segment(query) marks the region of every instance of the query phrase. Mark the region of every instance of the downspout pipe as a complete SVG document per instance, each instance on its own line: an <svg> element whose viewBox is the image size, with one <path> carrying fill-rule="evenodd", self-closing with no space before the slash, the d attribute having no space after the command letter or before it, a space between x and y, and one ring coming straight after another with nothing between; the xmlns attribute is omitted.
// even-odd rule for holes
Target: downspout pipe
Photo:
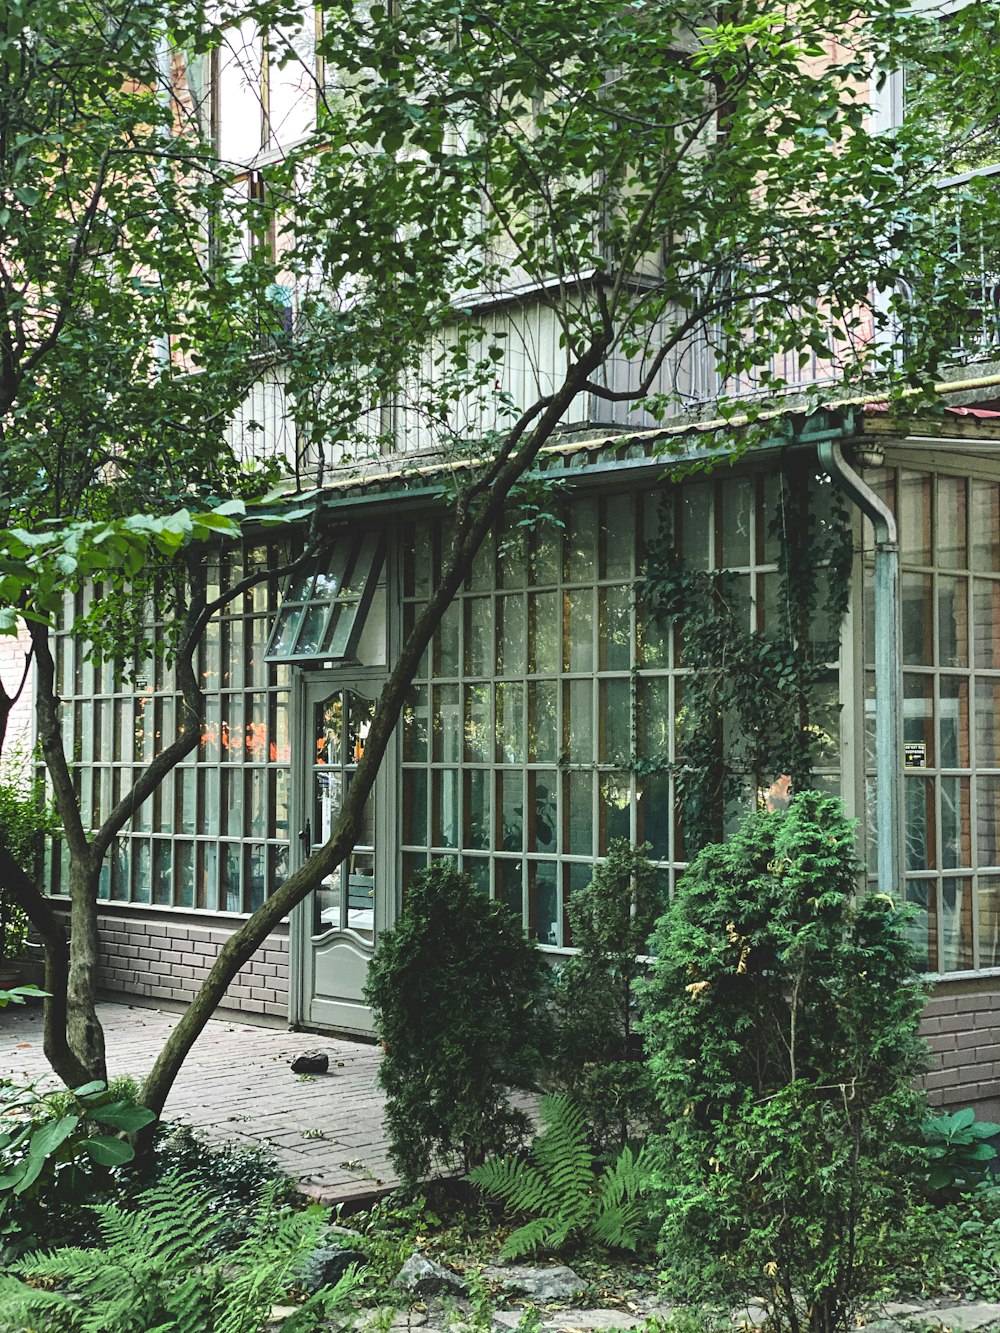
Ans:
<svg viewBox="0 0 1000 1333"><path fill-rule="evenodd" d="M903 895L903 756L902 684L899 617L900 562L897 526L893 512L846 461L840 441L822 441L817 444L819 463L837 485L872 522L874 530L874 627L875 649L877 877L879 890L900 899Z"/></svg>

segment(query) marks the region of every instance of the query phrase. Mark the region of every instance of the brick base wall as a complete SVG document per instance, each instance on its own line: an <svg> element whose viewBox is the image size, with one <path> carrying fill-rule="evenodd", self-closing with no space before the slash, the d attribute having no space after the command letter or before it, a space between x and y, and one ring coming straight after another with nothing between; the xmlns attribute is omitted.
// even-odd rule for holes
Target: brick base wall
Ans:
<svg viewBox="0 0 1000 1333"><path fill-rule="evenodd" d="M186 1003L191 1000L233 929L232 920L174 910L161 911L127 908L102 910L100 921L102 956L99 984L103 993L129 995L141 999ZM288 940L286 931L272 935L237 975L227 991L221 1008L242 1015L248 1022L261 1015L288 1019Z"/></svg>
<svg viewBox="0 0 1000 1333"><path fill-rule="evenodd" d="M989 983L964 982L939 984L928 1003L920 1029L932 1049L932 1063L924 1082L930 1101L944 1110L972 1104L981 1118L1000 1121L1000 979L990 979Z"/></svg>

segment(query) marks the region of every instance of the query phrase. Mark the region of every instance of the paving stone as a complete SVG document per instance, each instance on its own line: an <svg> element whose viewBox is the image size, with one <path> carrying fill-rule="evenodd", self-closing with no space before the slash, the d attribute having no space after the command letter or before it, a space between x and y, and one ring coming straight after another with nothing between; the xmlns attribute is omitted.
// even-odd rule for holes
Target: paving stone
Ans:
<svg viewBox="0 0 1000 1333"><path fill-rule="evenodd" d="M647 1316L640 1312L634 1313L608 1309L568 1309L555 1313L547 1313L540 1321L539 1328L557 1333L571 1330L575 1333L599 1333L604 1330L623 1330L639 1328L643 1325ZM493 1326L494 1333L510 1333L517 1328L524 1314L521 1309L494 1311Z"/></svg>
<svg viewBox="0 0 1000 1333"><path fill-rule="evenodd" d="M186 1123L201 1131L211 1143L264 1144L290 1176L310 1182L309 1195L329 1205L385 1193L399 1181L390 1164L383 1130L384 1098L376 1080L382 1051L374 1045L225 1020L211 1020L193 1047L168 1098L164 1118ZM113 1074L145 1075L179 1015L126 1004L103 1003L97 1008L106 1032L109 1065ZM4 1010L0 1041L0 1076L46 1080L59 1087L43 1056L41 1012ZM328 1053L331 1075L304 1081L289 1074L289 1062L310 1049ZM322 1129L323 1139L302 1139L304 1129ZM345 1161L358 1162L352 1171L341 1168Z"/></svg>
<svg viewBox="0 0 1000 1333"><path fill-rule="evenodd" d="M460 1294L466 1291L465 1283L458 1275L449 1269L429 1259L418 1251L414 1251L405 1262L394 1280L393 1285L407 1291L420 1294L438 1294L445 1292Z"/></svg>

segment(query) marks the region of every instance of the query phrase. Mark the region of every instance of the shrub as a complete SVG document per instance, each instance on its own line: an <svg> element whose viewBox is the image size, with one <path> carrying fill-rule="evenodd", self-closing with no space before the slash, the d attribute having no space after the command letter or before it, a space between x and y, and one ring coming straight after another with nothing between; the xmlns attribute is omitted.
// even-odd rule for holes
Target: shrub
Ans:
<svg viewBox="0 0 1000 1333"><path fill-rule="evenodd" d="M134 1149L118 1134L134 1132L156 1120L153 1112L135 1104L136 1086L131 1080L120 1080L108 1086L98 1080L73 1090L40 1092L34 1087L0 1083L0 1232L8 1246L24 1247L51 1237L55 1226L62 1239L87 1236L91 1216L86 1206L119 1185L118 1169L134 1159Z"/></svg>
<svg viewBox="0 0 1000 1333"><path fill-rule="evenodd" d="M27 777L28 759L24 753L16 749L5 759L0 777L0 843L23 870L30 875L34 875L44 844L44 835L57 827L57 821L50 803L46 801L43 780ZM0 883L0 961L14 962L23 955L28 935L28 918Z"/></svg>
<svg viewBox="0 0 1000 1333"><path fill-rule="evenodd" d="M644 968L638 957L648 953L648 944L655 922L667 905L666 878L642 855L646 848L633 849L626 840L615 840L586 888L572 892L567 907L573 943L580 951L560 968L554 987L554 1012L558 1034L554 1049L552 1083L557 1090L569 1094L585 1114L593 1144L600 1150L620 1149L645 1131L654 1110L652 1082L639 1035L635 1030L636 983Z"/></svg>
<svg viewBox="0 0 1000 1333"><path fill-rule="evenodd" d="M915 978L913 953L903 933L907 915L882 894L855 895L861 868L855 853L855 829L832 798L810 791L795 797L785 813L754 813L728 843L704 848L681 880L673 906L658 926L645 1027L662 1123L655 1144L655 1184L665 1221L660 1239L675 1291L732 1302L765 1295L775 1327L824 1333L845 1327L879 1283L885 1237L905 1208L910 1179L920 1172L922 1101L910 1086L925 1062L916 1029L924 998Z"/></svg>
<svg viewBox="0 0 1000 1333"><path fill-rule="evenodd" d="M648 1214L640 1199L648 1182L646 1161L642 1152L637 1157L625 1146L611 1165L599 1171L588 1147L584 1114L567 1097L542 1097L540 1108L544 1128L532 1146L531 1163L512 1156L488 1161L468 1174L471 1182L486 1193L501 1200L512 1211L533 1214L532 1219L511 1233L501 1251L501 1258L516 1257L540 1249L559 1250L579 1243L585 1237L609 1248L636 1250Z"/></svg>
<svg viewBox="0 0 1000 1333"><path fill-rule="evenodd" d="M386 1121L392 1158L404 1181L412 1185L437 1167L472 1166L521 1143L528 1127L527 1117L509 1103L508 1089L534 1086L547 1028L541 998L547 973L545 962L505 904L486 900L451 862L441 861L414 878L397 928L383 935L370 965L365 995L386 1050L379 1077L387 1096Z"/></svg>

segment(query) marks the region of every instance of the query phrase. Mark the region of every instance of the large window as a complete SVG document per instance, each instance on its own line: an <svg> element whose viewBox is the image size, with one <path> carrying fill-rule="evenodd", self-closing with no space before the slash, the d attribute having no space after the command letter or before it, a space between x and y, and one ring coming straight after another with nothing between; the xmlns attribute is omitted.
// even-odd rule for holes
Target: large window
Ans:
<svg viewBox="0 0 1000 1333"><path fill-rule="evenodd" d="M279 597L273 580L259 584L208 626L196 663L208 700L208 717L197 748L133 814L102 870L100 894L106 900L234 912L252 911L288 872L288 815L290 764L289 665L267 663L264 653ZM85 827L96 826L125 793L138 773L175 735L179 704L172 679L162 662L145 664L132 686L116 682L109 665L95 666L69 637L56 639L57 685ZM283 553L271 546L254 545L225 557L210 573L209 598L253 569L278 567ZM53 892L66 891L64 855L56 842L48 874ZM82 596L69 612L87 609Z"/></svg>
<svg viewBox="0 0 1000 1333"><path fill-rule="evenodd" d="M487 543L425 657L404 718L402 815L404 880L432 857L455 856L484 892L509 903L540 943L558 946L568 944L565 905L571 891L586 884L614 837L651 845L650 855L674 872L685 859L675 808L676 717L683 706L684 671L673 635L649 622L636 600L645 542L663 521L670 523L694 568L731 568L748 629L766 632L779 611L777 601L779 543L772 526L778 500L777 481L760 476L723 478L637 494L591 495L569 505L563 523L518 530ZM404 625L411 624L427 595L447 534L430 521L411 525L405 537ZM817 782L839 788L839 717L834 680L825 703L829 736ZM758 795L748 784L745 810ZM660 760L655 772L637 760Z"/></svg>
<svg viewBox="0 0 1000 1333"><path fill-rule="evenodd" d="M927 472L889 470L878 483L898 518L902 565L901 587L904 735L904 779L906 895L919 911L916 931L925 967L933 973L1000 967L1000 484L993 481ZM867 668L868 827L870 848L874 842L874 632L870 565L866 577L865 657Z"/></svg>

